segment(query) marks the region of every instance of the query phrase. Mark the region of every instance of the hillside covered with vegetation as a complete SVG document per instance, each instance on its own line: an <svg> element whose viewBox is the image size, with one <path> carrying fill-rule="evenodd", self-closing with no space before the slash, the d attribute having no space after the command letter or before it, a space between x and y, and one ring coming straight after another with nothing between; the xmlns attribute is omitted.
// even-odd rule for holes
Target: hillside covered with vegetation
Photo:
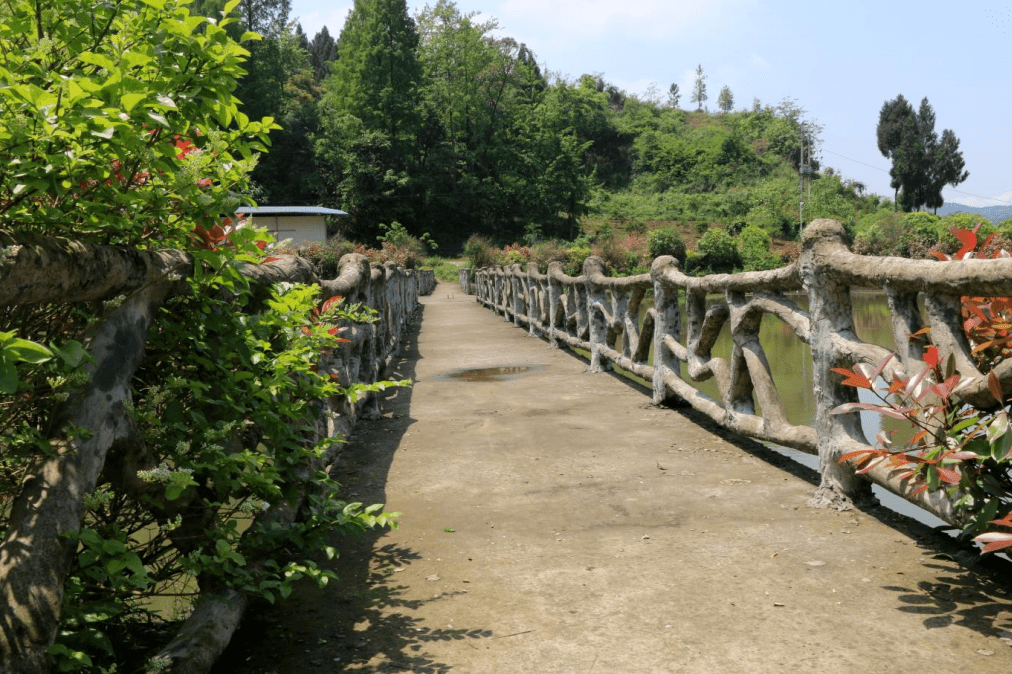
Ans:
<svg viewBox="0 0 1012 674"><path fill-rule="evenodd" d="M926 251L949 227L935 218L918 217L913 235L891 201L865 193L865 187L809 159L822 127L791 97L773 105L755 99L747 108L735 109L733 93L725 86L717 99L719 113L707 110L706 76L700 65L691 99L695 110L684 110L675 84L666 96L626 94L595 73L571 81L543 73L527 46L499 34L497 23L462 13L451 0L441 0L410 17L404 0L357 0L337 40L325 29L311 38L288 22L286 0L244 1L239 5L246 28L260 32L264 39L249 43L251 55L237 94L250 118L274 117L281 128L271 133L271 147L254 171L252 197L262 205L325 205L349 211L336 228L346 240L374 246L388 225L417 238L428 232L443 253L455 254L475 234L490 246L563 246L572 258L584 250L610 255L614 269L632 270L646 265L650 233L658 229L688 245L687 264L695 272L770 267L792 256L801 222L829 216L844 223L868 251L907 254ZM197 0L196 8L212 17L225 0ZM814 169L802 190L799 170L804 162Z"/></svg>

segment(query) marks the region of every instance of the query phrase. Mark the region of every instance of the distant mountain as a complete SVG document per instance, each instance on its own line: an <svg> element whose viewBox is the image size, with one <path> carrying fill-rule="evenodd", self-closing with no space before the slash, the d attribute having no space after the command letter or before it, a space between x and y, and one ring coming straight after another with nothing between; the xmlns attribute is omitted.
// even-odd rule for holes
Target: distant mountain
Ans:
<svg viewBox="0 0 1012 674"><path fill-rule="evenodd" d="M961 212L980 215L993 223L997 223L1004 220L1012 217L1012 205L1004 205L985 207L972 207L956 203L946 203L938 209L938 215L943 216L957 212Z"/></svg>

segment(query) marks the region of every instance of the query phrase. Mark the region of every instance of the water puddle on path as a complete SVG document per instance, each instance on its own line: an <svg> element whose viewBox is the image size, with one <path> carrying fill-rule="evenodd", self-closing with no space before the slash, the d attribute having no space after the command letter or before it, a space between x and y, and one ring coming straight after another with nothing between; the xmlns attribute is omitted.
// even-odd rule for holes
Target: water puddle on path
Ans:
<svg viewBox="0 0 1012 674"><path fill-rule="evenodd" d="M459 381L472 382L495 382L518 378L526 374L544 369L544 366L501 366L499 367L461 370L449 373L440 377Z"/></svg>

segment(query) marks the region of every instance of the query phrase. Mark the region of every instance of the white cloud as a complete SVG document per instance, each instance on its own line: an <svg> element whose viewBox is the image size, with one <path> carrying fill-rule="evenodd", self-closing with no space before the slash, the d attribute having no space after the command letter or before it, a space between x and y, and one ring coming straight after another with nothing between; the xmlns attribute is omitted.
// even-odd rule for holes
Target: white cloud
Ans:
<svg viewBox="0 0 1012 674"><path fill-rule="evenodd" d="M771 67L769 63L761 57L757 55L753 54L750 59L750 63L753 69L760 71L769 71Z"/></svg>

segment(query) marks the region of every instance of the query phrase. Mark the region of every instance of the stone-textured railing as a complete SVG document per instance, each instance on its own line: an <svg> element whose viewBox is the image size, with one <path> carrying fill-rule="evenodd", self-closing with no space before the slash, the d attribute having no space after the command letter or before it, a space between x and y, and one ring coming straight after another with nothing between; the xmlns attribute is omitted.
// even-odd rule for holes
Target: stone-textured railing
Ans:
<svg viewBox="0 0 1012 674"><path fill-rule="evenodd" d="M610 279L600 258L588 258L579 277L566 276L557 262L543 275L535 265L479 270L467 278L481 303L550 343L589 351L591 371L605 371L617 366L652 383L654 403L684 402L726 428L755 439L818 455L821 480L815 502L836 506L871 500L870 480L956 525L960 517L943 492L921 492L883 465L858 476L850 465L837 463L843 453L867 447L858 414L830 414L840 404L857 401L856 389L841 385L842 378L830 369L864 363L876 365L891 352L884 347L862 342L855 333L850 288L874 288L886 292L896 353L883 375L890 382L893 374L916 374L924 369L924 342L909 337L924 327L917 299L921 292L931 339L941 352L954 354L959 372L981 378L961 394L965 401L987 406L991 400L985 379L977 369L961 327L960 296L1012 296L1012 259L974 260L947 263L855 255L848 250L843 227L835 220L817 220L805 228L801 258L790 266L770 271L686 277L672 257L656 258L649 274ZM760 321L767 314L780 320L811 348L816 412L814 427L789 422L760 339ZM710 354L722 327L728 321L733 344L730 361ZM1006 392L1012 389L1012 362L1007 361L996 370ZM715 379L720 398L710 397L689 383ZM805 312L785 294L790 291L806 291L809 307ZM640 321L640 305L650 288L655 302ZM707 294L722 293L727 303L707 308ZM683 320L687 322L685 342L680 341ZM684 317L678 295L684 294Z"/></svg>
<svg viewBox="0 0 1012 674"><path fill-rule="evenodd" d="M58 629L63 601L63 584L77 545L72 535L81 529L86 497L102 483L115 482L117 490L142 502L151 497L136 480L137 471L157 468L129 415L134 374L143 359L147 335L160 306L173 295L191 291L183 277L193 273L193 258L181 251L150 251L80 243L50 238L16 242L0 232L0 250L6 254L0 267L0 308L46 302L55 304L124 298L89 333L90 379L58 410L54 430L64 424L77 430L68 439L56 438L52 445L61 449L38 457L9 509L0 554L0 671L45 671L48 666L45 651ZM407 270L392 265L372 266L364 256L353 254L341 258L337 279L319 279L307 261L290 255L240 269L255 288L280 282L320 284L320 301L337 294L378 311L376 323L347 325L342 335L351 341L321 357L320 368L347 383L373 383L386 378L390 362L401 348L402 333L416 311L419 296L435 289L434 272ZM173 662L173 671L206 672L228 642L250 600L244 592L218 588L198 604L174 640L159 655ZM343 396L314 402L322 412L309 443L328 437L347 436L357 418L378 412L374 395L354 403ZM294 496L260 516L283 528L297 517L300 504ZM338 442L327 453L300 467L308 476L336 461ZM189 505L186 517L204 518L203 506ZM294 485L302 500L308 496L302 486Z"/></svg>

